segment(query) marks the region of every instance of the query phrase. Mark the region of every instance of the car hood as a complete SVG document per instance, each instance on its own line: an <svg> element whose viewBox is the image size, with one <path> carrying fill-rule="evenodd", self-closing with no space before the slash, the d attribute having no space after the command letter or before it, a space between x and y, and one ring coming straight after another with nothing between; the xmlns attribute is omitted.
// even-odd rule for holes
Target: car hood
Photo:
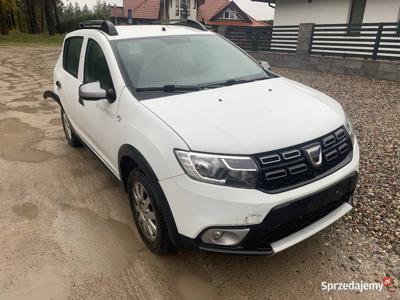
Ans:
<svg viewBox="0 0 400 300"><path fill-rule="evenodd" d="M252 154L270 151L298 144L317 138L338 128L345 123L345 116L341 105L326 95L301 84L285 78L280 77L272 79L189 93L141 101L144 105L160 118L178 134L187 144L192 151L228 154Z"/></svg>

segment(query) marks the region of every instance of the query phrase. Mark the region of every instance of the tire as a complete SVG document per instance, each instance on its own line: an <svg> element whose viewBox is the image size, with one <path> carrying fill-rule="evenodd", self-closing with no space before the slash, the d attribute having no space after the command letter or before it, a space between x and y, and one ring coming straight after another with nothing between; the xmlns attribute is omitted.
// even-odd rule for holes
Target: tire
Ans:
<svg viewBox="0 0 400 300"><path fill-rule="evenodd" d="M82 147L82 144L78 137L74 131L64 110L62 108L61 110L61 115L64 132L67 140L69 144L73 147Z"/></svg>
<svg viewBox="0 0 400 300"><path fill-rule="evenodd" d="M169 238L168 232L162 211L157 203L157 199L149 179L137 168L136 168L131 171L127 181L128 192L131 208L135 223L143 241L151 251L157 254L166 254L173 251L173 247Z"/></svg>

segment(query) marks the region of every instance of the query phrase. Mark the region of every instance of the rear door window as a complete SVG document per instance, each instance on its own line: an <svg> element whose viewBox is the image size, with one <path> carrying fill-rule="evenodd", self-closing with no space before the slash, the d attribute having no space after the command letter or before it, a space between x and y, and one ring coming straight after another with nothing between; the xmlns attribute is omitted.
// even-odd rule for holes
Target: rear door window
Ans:
<svg viewBox="0 0 400 300"><path fill-rule="evenodd" d="M80 56L83 41L83 37L73 37L66 39L66 40L64 44L63 55L63 67L65 71L69 73L73 76L77 78L78 76L78 72Z"/></svg>

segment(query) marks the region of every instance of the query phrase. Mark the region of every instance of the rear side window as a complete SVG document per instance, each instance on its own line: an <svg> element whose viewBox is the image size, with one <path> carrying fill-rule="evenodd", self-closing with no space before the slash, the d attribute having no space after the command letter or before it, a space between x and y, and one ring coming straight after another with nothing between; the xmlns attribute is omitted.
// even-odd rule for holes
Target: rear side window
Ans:
<svg viewBox="0 0 400 300"><path fill-rule="evenodd" d="M77 78L78 76L78 71L81 49L83 41L83 37L71 37L66 40L64 44L63 55L63 66L64 70L71 74L73 76Z"/></svg>
<svg viewBox="0 0 400 300"><path fill-rule="evenodd" d="M85 83L90 82L99 81L102 88L107 90L113 88L113 85L110 73L105 56L99 45L93 40L89 39L88 43L85 57L84 80Z"/></svg>

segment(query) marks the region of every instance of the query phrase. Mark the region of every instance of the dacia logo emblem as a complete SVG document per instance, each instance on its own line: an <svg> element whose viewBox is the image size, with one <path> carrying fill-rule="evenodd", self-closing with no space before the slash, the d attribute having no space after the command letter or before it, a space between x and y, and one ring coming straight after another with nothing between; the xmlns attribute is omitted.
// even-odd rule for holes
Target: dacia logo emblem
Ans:
<svg viewBox="0 0 400 300"><path fill-rule="evenodd" d="M323 159L322 158L322 149L320 144L316 144L318 145L315 145L304 148L305 153L308 159L314 167L320 167L322 164Z"/></svg>

